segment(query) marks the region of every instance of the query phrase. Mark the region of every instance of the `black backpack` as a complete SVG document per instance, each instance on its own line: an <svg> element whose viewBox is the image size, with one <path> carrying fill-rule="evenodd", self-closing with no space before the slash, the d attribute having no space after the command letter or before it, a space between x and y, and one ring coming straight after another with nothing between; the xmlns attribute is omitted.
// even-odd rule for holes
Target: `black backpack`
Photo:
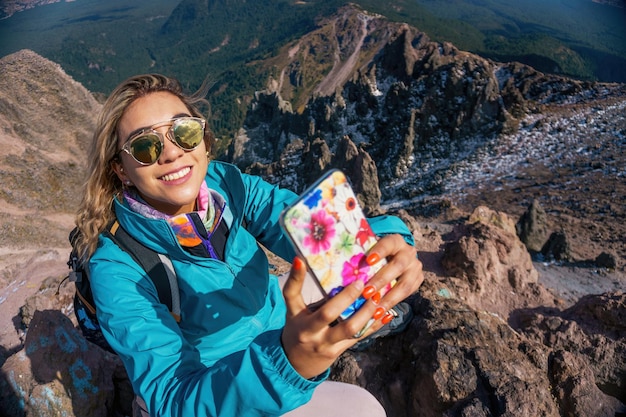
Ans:
<svg viewBox="0 0 626 417"><path fill-rule="evenodd" d="M106 229L104 234L125 251L143 268L156 287L161 303L165 304L178 323L180 320L180 299L177 279L171 261L166 255L160 254L148 248L132 237L121 227L117 221L113 221ZM97 319L95 306L91 289L86 259L81 259L74 247L79 232L78 228L74 228L68 237L73 248L69 256L68 265L71 270L69 274L69 280L75 283L74 310L80 328L85 338L104 349L114 353L102 333Z"/></svg>

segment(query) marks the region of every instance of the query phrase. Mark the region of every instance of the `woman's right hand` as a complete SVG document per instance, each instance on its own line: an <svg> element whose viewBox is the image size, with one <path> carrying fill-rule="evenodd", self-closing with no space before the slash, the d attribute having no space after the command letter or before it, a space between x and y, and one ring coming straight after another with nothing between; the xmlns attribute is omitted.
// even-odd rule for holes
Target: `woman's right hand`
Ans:
<svg viewBox="0 0 626 417"><path fill-rule="evenodd" d="M377 307L372 300L368 300L350 319L331 326L340 314L362 294L364 284L358 279L314 311L309 310L302 297L301 292L306 273L305 263L300 258L295 257L289 277L283 289L287 310L286 322L281 338L284 349L291 364L302 377L309 379L325 372L342 353L358 341L353 336L359 332L375 314ZM383 325L378 319L366 334L371 334Z"/></svg>

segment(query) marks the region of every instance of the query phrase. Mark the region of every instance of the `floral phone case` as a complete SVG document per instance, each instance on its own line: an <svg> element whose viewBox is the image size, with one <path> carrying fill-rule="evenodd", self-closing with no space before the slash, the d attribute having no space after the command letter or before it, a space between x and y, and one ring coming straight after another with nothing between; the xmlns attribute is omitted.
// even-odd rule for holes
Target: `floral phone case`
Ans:
<svg viewBox="0 0 626 417"><path fill-rule="evenodd" d="M281 218L282 225L299 253L303 257L325 296L332 297L355 280L361 280L365 283L387 262L383 259L371 267L366 261L366 253L376 243L377 239L367 221L345 174L338 170L331 170L302 194L298 201L285 210ZM340 319L348 319L366 300L360 296L352 305L341 314ZM393 283L380 290L381 296L392 287Z"/></svg>

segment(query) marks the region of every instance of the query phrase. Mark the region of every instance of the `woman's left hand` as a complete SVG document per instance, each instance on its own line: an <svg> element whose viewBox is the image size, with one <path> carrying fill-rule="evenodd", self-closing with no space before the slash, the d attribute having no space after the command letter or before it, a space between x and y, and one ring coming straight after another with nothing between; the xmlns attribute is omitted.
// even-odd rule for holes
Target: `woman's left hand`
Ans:
<svg viewBox="0 0 626 417"><path fill-rule="evenodd" d="M288 312L285 326L281 338L286 353L293 367L305 378L311 378L322 373L346 350L360 340L352 337L373 317L378 319L362 337L366 337L383 326L381 312L388 311L396 304L415 292L423 282L422 263L416 258L416 249L406 243L400 235L388 235L379 240L368 254L368 263L374 264L386 257L388 262L367 284L366 289L374 293L395 279L398 283L379 300L375 301L376 297L372 297L349 319L331 327L341 312L357 299L363 291L363 283L357 280L350 285L315 311L309 310L301 295L306 269L303 261L298 258L294 259L291 272L283 290Z"/></svg>
<svg viewBox="0 0 626 417"><path fill-rule="evenodd" d="M393 234L381 238L369 251L367 255L367 260L368 264L373 265L377 263L382 259L387 259L387 264L370 279L366 284L366 292L370 286L377 291L395 279L397 281L395 285L388 293L384 295L378 305L388 310L418 290L424 280L422 268L422 263L418 260L416 248L406 243L404 239L398 234Z"/></svg>

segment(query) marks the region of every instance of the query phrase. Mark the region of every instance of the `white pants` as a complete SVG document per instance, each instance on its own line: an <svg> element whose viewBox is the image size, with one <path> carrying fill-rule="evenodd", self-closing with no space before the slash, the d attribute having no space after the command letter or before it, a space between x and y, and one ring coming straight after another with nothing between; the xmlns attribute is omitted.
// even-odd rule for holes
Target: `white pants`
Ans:
<svg viewBox="0 0 626 417"><path fill-rule="evenodd" d="M386 417L385 410L375 397L366 390L358 386L334 381L324 381L318 386L309 402L302 406L283 415L289 417L346 417L350 416L369 417Z"/></svg>

